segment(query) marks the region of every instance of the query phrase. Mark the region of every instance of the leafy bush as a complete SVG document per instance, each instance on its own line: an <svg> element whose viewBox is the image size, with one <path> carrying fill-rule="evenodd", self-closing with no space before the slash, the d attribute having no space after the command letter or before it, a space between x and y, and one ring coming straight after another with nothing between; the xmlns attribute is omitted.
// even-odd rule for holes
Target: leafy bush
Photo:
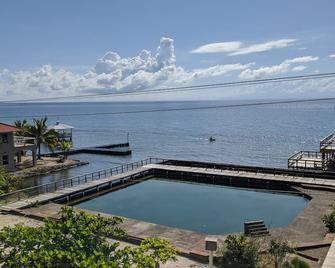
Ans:
<svg viewBox="0 0 335 268"><path fill-rule="evenodd" d="M253 268L258 267L260 260L260 256L261 246L258 240L246 237L245 235L230 235L226 238L224 246L221 250L222 254L222 267L247 268Z"/></svg>
<svg viewBox="0 0 335 268"><path fill-rule="evenodd" d="M275 268L278 268L284 260L288 253L293 253L294 251L294 249L290 247L287 241L282 239L271 239L269 243L269 247L268 252L273 258L275 263Z"/></svg>
<svg viewBox="0 0 335 268"><path fill-rule="evenodd" d="M13 227L5 227L0 233L0 262L3 267L88 267L96 268L99 267L125 267L156 268L160 263L164 263L169 260L175 260L176 249L170 245L167 241L155 238L146 239L137 247L133 247L127 246L119 249L120 242L107 241L107 236L112 236L116 238L121 238L126 235L124 231L116 226L123 221L120 217L114 217L106 218L81 212L77 213L71 208L65 206L62 210L60 220L46 220L44 225L37 227L31 227L20 225Z"/></svg>
<svg viewBox="0 0 335 268"><path fill-rule="evenodd" d="M310 268L310 265L297 257L296 257L289 262L287 261L283 264L282 268Z"/></svg>
<svg viewBox="0 0 335 268"><path fill-rule="evenodd" d="M1 167L0 165L0 194L6 193L12 191L13 189L14 191L16 187L18 182L15 178L11 176L5 171L4 167Z"/></svg>
<svg viewBox="0 0 335 268"><path fill-rule="evenodd" d="M335 232L335 208L334 204L331 205L332 211L328 214L324 215L322 218L322 220L327 228L328 228L329 232Z"/></svg>

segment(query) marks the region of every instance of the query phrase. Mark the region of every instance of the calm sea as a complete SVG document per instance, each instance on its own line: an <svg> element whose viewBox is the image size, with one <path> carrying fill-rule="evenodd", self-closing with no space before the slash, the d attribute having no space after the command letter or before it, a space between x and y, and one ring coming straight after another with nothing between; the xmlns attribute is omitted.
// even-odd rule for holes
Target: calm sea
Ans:
<svg viewBox="0 0 335 268"><path fill-rule="evenodd" d="M75 159L89 160L90 164L54 174L27 180L25 186L49 182L84 173L115 166L119 164L132 162L152 156L156 157L218 162L277 167L286 167L288 158L292 153L302 150L318 150L319 140L335 130L335 101L319 101L321 102L298 103L226 108L206 110L178 111L128 114L72 116L49 116L49 125L57 121L74 126L74 147L102 145L113 143L126 142L128 132L133 153L131 156L123 157L79 154L71 157ZM10 123L17 119L22 119L31 115L44 115L86 113L96 113L158 109L164 109L234 104L234 101L226 101L212 102L161 102L95 103L56 103L24 104L0 104L0 121ZM209 136L214 136L217 140L211 144L208 140ZM12 116L17 118L2 118Z"/></svg>

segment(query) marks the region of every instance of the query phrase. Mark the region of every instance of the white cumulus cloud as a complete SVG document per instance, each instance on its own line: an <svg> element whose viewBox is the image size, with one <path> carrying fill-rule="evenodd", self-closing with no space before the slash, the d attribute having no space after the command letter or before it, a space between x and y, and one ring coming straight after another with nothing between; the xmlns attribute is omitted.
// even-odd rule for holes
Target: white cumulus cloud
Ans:
<svg viewBox="0 0 335 268"><path fill-rule="evenodd" d="M261 67L256 69L249 69L244 70L240 73L239 77L243 79L257 79L262 78L266 76L284 73L290 70L290 65L285 63L280 63L282 64L265 67Z"/></svg>
<svg viewBox="0 0 335 268"><path fill-rule="evenodd" d="M107 52L102 58L98 59L94 67L84 74L80 74L69 71L64 68L59 68L48 65L43 66L37 70L30 70L15 72L11 72L7 70L0 71L0 96L11 97L19 96L22 98L42 96L43 97L62 96L85 93L102 93L116 91L123 91L144 90L152 88L156 86L166 86L192 82L198 79L221 76L236 71L240 71L249 68L251 64L232 63L212 66L208 68L187 70L176 64L176 58L174 48L174 42L172 38L162 37L157 50L153 53L147 50L142 50L137 56L131 57L122 57L118 53L111 51Z"/></svg>
<svg viewBox="0 0 335 268"><path fill-rule="evenodd" d="M317 57L309 56L305 56L301 57L298 57L284 60L282 63L275 65L262 67L253 69L249 68L246 69L241 72L239 76L242 79L259 79L268 76L280 74L292 71L296 72L305 70L308 66L302 65L294 66L294 64L306 63L314 61L316 61L320 58Z"/></svg>
<svg viewBox="0 0 335 268"><path fill-rule="evenodd" d="M327 57L331 58L335 58L335 54L331 54Z"/></svg>
<svg viewBox="0 0 335 268"><path fill-rule="evenodd" d="M280 40L275 40L262 43L253 44L251 45L247 45L239 41L224 42L218 43L212 43L201 46L195 49L191 50L191 53L226 53L231 56L238 55L242 55L246 54L257 53L271 50L277 48L283 48L288 46L294 43L297 39L278 39Z"/></svg>

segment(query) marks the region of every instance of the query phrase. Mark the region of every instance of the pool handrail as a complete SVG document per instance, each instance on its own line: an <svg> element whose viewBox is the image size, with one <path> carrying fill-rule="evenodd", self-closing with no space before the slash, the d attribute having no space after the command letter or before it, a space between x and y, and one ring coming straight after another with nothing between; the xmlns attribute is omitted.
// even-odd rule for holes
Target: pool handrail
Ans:
<svg viewBox="0 0 335 268"><path fill-rule="evenodd" d="M130 171L148 164L161 163L167 160L160 158L155 158L151 157L149 158L111 168L105 169L100 170L89 173L83 174L65 179L53 182L30 187L25 188L14 191L0 195L0 204L7 204L10 199L12 203L13 202L19 201L24 197L32 197L36 195L53 192L69 187L71 187L92 181L104 178L109 177L115 174L121 174L125 172Z"/></svg>

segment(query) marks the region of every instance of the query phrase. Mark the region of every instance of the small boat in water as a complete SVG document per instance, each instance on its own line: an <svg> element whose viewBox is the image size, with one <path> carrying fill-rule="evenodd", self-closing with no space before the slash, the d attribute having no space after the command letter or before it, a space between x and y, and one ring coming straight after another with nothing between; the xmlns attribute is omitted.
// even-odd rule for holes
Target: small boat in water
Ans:
<svg viewBox="0 0 335 268"><path fill-rule="evenodd" d="M210 142L214 142L216 139L212 136L210 136L209 140Z"/></svg>

